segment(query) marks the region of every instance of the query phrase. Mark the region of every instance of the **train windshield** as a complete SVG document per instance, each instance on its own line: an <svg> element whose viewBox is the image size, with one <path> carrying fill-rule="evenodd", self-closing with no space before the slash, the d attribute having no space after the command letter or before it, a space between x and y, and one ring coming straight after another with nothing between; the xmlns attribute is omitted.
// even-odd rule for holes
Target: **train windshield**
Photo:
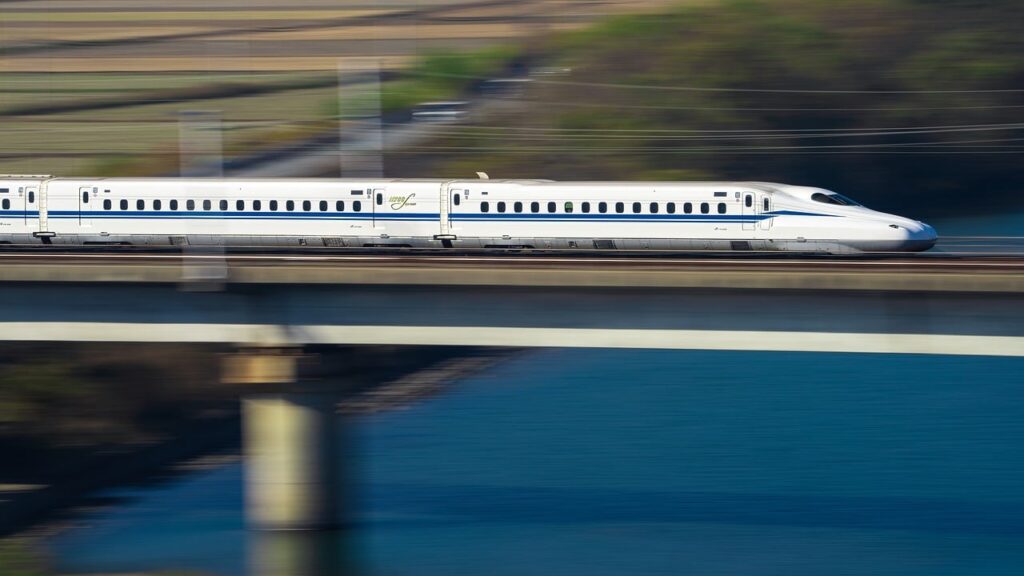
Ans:
<svg viewBox="0 0 1024 576"><path fill-rule="evenodd" d="M826 193L814 193L811 197L812 200L823 203L847 206L863 206L860 203L840 194L833 192Z"/></svg>

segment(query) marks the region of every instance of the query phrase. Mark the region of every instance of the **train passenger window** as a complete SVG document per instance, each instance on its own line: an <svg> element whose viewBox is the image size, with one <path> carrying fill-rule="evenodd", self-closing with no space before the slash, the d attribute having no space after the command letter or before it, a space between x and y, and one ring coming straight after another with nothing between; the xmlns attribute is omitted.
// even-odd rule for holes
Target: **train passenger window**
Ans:
<svg viewBox="0 0 1024 576"><path fill-rule="evenodd" d="M622 202L617 202L615 205L615 209L616 213L620 213L620 214L624 212L624 203Z"/></svg>
<svg viewBox="0 0 1024 576"><path fill-rule="evenodd" d="M725 203L718 203L717 210L719 214L725 214L727 209L727 207Z"/></svg>
<svg viewBox="0 0 1024 576"><path fill-rule="evenodd" d="M537 213L540 211L540 207L538 202L531 202L530 208L532 213Z"/></svg>
<svg viewBox="0 0 1024 576"><path fill-rule="evenodd" d="M548 202L547 205L547 211L550 213L554 213L556 210L556 206L555 202Z"/></svg>
<svg viewBox="0 0 1024 576"><path fill-rule="evenodd" d="M356 213L361 211L361 202L360 200L357 200L353 201L353 209Z"/></svg>
<svg viewBox="0 0 1024 576"><path fill-rule="evenodd" d="M221 199L219 202L219 210L224 211L228 210L228 205L229 207L228 201L225 199Z"/></svg>
<svg viewBox="0 0 1024 576"><path fill-rule="evenodd" d="M480 205L480 212L485 213L489 212L489 202L485 201L482 201Z"/></svg>
<svg viewBox="0 0 1024 576"><path fill-rule="evenodd" d="M10 200L6 198L2 199L2 204L0 204L0 207L2 207L2 209L6 210L10 209Z"/></svg>
<svg viewBox="0 0 1024 576"><path fill-rule="evenodd" d="M590 213L591 206L589 202L583 202L581 205L581 211L584 213Z"/></svg>
<svg viewBox="0 0 1024 576"><path fill-rule="evenodd" d="M655 214L659 212L659 206L657 202L651 202L649 206L649 209L650 213Z"/></svg>
<svg viewBox="0 0 1024 576"><path fill-rule="evenodd" d="M667 203L666 208L667 213L672 214L676 213L676 206L674 202L671 202Z"/></svg>
<svg viewBox="0 0 1024 576"><path fill-rule="evenodd" d="M328 202L325 200L321 200L319 203L319 211L324 212L328 211Z"/></svg>
<svg viewBox="0 0 1024 576"><path fill-rule="evenodd" d="M744 202L746 207L752 207L753 202L752 198L753 198L751 194L746 194L745 197Z"/></svg>
<svg viewBox="0 0 1024 576"><path fill-rule="evenodd" d="M212 209L212 203L211 201L207 199L208 200L204 200L202 205L202 209L208 211Z"/></svg>
<svg viewBox="0 0 1024 576"><path fill-rule="evenodd" d="M170 209L176 211L178 210L178 201L175 199L170 201Z"/></svg>
<svg viewBox="0 0 1024 576"><path fill-rule="evenodd" d="M189 210L194 210L195 208L195 201L190 199L191 200L187 200L186 204L186 208Z"/></svg>
<svg viewBox="0 0 1024 576"><path fill-rule="evenodd" d="M245 201L243 200L236 200L236 210L239 211L244 211L245 207Z"/></svg>
<svg viewBox="0 0 1024 576"><path fill-rule="evenodd" d="M304 200L302 205L303 211L311 211L312 206L310 201L308 200Z"/></svg>
<svg viewBox="0 0 1024 576"><path fill-rule="evenodd" d="M700 204L700 210L702 214L707 214L710 212L710 208L709 203L705 202L704 202Z"/></svg>
<svg viewBox="0 0 1024 576"><path fill-rule="evenodd" d="M565 202L564 207L564 212L567 213L572 213L573 211L573 203L571 202Z"/></svg>
<svg viewBox="0 0 1024 576"><path fill-rule="evenodd" d="M497 203L497 212L502 213L506 212L506 206L505 202L502 201Z"/></svg>
<svg viewBox="0 0 1024 576"><path fill-rule="evenodd" d="M766 212L770 211L769 199L767 197L763 198L763 211Z"/></svg>
<svg viewBox="0 0 1024 576"><path fill-rule="evenodd" d="M513 206L514 210L514 212L519 213L523 212L523 206L522 202L516 201Z"/></svg>
<svg viewBox="0 0 1024 576"><path fill-rule="evenodd" d="M261 211L262 207L262 203L261 200L254 200L253 203L253 210L256 211Z"/></svg>
<svg viewBox="0 0 1024 576"><path fill-rule="evenodd" d="M460 198L460 194L454 194L453 200L454 204L454 205L459 206L461 201Z"/></svg>
<svg viewBox="0 0 1024 576"><path fill-rule="evenodd" d="M383 201L383 195L381 192L377 192L375 196L376 204L378 205L382 205ZM458 204L457 195L456 197L456 205Z"/></svg>
<svg viewBox="0 0 1024 576"><path fill-rule="evenodd" d="M103 206L105 210L109 210L112 208L112 204L110 199L105 199L103 202Z"/></svg>
<svg viewBox="0 0 1024 576"><path fill-rule="evenodd" d="M632 209L633 213L640 213L641 211L641 203L639 202L634 202L632 205Z"/></svg>
<svg viewBox="0 0 1024 576"><path fill-rule="evenodd" d="M293 200L289 200L287 201L286 202L286 210L289 211L294 211L295 205Z"/></svg>
<svg viewBox="0 0 1024 576"><path fill-rule="evenodd" d="M138 199L136 203L136 209L140 211L144 210L145 208L145 201L141 199Z"/></svg>
<svg viewBox="0 0 1024 576"><path fill-rule="evenodd" d="M336 203L335 207L336 211L341 212L345 210L345 206L344 201L338 200Z"/></svg>
<svg viewBox="0 0 1024 576"><path fill-rule="evenodd" d="M598 205L598 211L603 214L603 213L607 213L607 203L605 202L600 202Z"/></svg>
<svg viewBox="0 0 1024 576"><path fill-rule="evenodd" d="M277 211L278 209L278 201L276 200L271 200L269 203L269 207L270 211Z"/></svg>
<svg viewBox="0 0 1024 576"><path fill-rule="evenodd" d="M35 192L31 190L28 193L28 202L30 203L34 203L35 201Z"/></svg>
<svg viewBox="0 0 1024 576"><path fill-rule="evenodd" d="M119 203L119 206L121 210L127 210L128 208L128 201L125 199L121 199Z"/></svg>
<svg viewBox="0 0 1024 576"><path fill-rule="evenodd" d="M692 203L688 202L684 203L684 213L689 214L691 214L693 210Z"/></svg>
<svg viewBox="0 0 1024 576"><path fill-rule="evenodd" d="M153 209L156 210L161 210L162 208L162 201L158 199L157 199L153 201Z"/></svg>

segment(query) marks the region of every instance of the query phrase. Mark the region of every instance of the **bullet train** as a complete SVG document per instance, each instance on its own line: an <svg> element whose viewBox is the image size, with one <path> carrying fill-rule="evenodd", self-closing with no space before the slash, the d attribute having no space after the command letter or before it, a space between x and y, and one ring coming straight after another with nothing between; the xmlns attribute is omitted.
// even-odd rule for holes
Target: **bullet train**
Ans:
<svg viewBox="0 0 1024 576"><path fill-rule="evenodd" d="M756 182L558 182L546 180L491 180L481 172L477 180L363 179L95 178L57 178L46 176L0 176L0 243L67 245L95 244L156 246L385 247L604 250L793 251L842 254L847 253L924 251L937 241L935 229L921 222L872 210L840 194L819 188Z"/></svg>

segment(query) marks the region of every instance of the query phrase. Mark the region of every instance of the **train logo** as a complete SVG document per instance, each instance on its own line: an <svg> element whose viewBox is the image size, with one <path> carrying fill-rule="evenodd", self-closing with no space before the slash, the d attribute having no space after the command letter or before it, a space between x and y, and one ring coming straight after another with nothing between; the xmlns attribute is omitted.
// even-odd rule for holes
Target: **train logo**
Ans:
<svg viewBox="0 0 1024 576"><path fill-rule="evenodd" d="M390 196L388 200L391 204L391 210L399 210L407 206L417 206L413 200L417 194L413 193L406 196Z"/></svg>

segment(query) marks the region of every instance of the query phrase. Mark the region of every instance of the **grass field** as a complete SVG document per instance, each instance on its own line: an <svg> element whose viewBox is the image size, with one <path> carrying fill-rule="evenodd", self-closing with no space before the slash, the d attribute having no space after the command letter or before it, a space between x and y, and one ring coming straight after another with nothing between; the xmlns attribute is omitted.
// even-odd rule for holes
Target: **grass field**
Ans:
<svg viewBox="0 0 1024 576"><path fill-rule="evenodd" d="M328 104L337 99L338 91L336 87L307 90L289 90L252 97L212 99L195 102L176 102L10 119L3 124L4 138L0 143L0 171L39 170L62 173L92 171L87 160L93 158L106 165L110 156L142 157L148 154L163 155L178 147L181 113L194 110L214 112L222 118L225 153L248 151L285 137L299 137L323 127L335 110ZM52 165L62 166L64 170L54 171Z"/></svg>
<svg viewBox="0 0 1024 576"><path fill-rule="evenodd" d="M474 0L412 0L352 1L300 0L286 4L269 0L98 0L87 4L73 0L25 0L0 7L0 172L88 173L127 170L130 158L165 157L177 149L180 112L190 110L216 111L223 118L225 153L237 153L303 136L316 129L327 129L338 110L338 88L330 85L308 88L308 79L335 79L341 69L360 69L371 63L385 70L405 68L420 60L424 53L469 51L486 55L488 46L508 44L522 37L582 26L606 15L666 3L662 0L600 0L582 3L571 0L529 0L491 3ZM391 109L454 94L463 83L420 79L383 86L384 107ZM256 94L230 94L230 86L255 87ZM486 66L469 69L476 75L491 72Z"/></svg>
<svg viewBox="0 0 1024 576"><path fill-rule="evenodd" d="M136 74L90 73L68 74L18 73L0 74L0 115L12 114L15 110L31 106L54 105L62 103L101 102L120 99L138 99L145 100L151 95L160 99L160 93L170 94L175 91L183 92L213 85L236 84L282 85L299 84L313 79L325 77L323 73L286 72L264 73L247 72L243 73L191 73L144 73Z"/></svg>

